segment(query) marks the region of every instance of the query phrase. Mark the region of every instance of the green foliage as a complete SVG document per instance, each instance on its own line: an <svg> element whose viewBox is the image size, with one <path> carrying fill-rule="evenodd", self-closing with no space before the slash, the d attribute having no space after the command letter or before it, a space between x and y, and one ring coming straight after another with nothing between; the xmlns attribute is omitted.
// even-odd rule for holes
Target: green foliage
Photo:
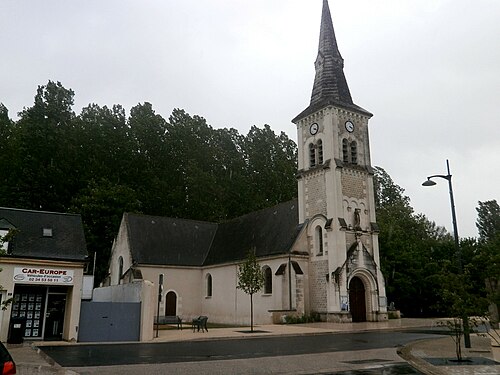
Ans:
<svg viewBox="0 0 500 375"><path fill-rule="evenodd" d="M263 288L265 280L264 274L260 266L257 262L255 251L253 249L248 252L247 257L244 263L239 266L237 275L238 281L237 288L242 290L250 296L250 304L251 310L250 314L251 318L251 330L253 333L253 295L258 292Z"/></svg>
<svg viewBox="0 0 500 375"><path fill-rule="evenodd" d="M213 129L203 117L190 115L181 109L174 109L168 121L155 112L151 103L139 104L132 108L129 117L121 105L103 106L88 104L78 115L73 112L74 92L63 87L61 83L49 81L46 85L38 87L33 105L21 111L19 120L12 121L5 106L0 103L0 175L4 178L0 188L0 206L64 212L70 211L82 214L90 254L97 252L98 283L105 274L109 262L106 258L123 212L141 212L145 214L212 221L223 221L296 197L296 145L283 133L276 135L267 124L263 129L253 127L246 136L233 129Z"/></svg>
<svg viewBox="0 0 500 375"><path fill-rule="evenodd" d="M245 262L239 266L237 277L238 277L238 281L237 288L243 290L247 294L252 295L258 292L263 288L265 279L264 274L259 264L258 264L254 250L250 250L247 255Z"/></svg>
<svg viewBox="0 0 500 375"><path fill-rule="evenodd" d="M479 236L481 240L487 242L496 239L494 238L500 235L500 207L496 200L491 200L483 202L479 201L476 210L478 214L478 218L476 224L478 230Z"/></svg>
<svg viewBox="0 0 500 375"><path fill-rule="evenodd" d="M291 315L286 315L285 318L285 323L288 324L301 324L308 323L321 322L320 317L318 313L311 313L310 315L304 314L299 316Z"/></svg>
<svg viewBox="0 0 500 375"><path fill-rule="evenodd" d="M389 301L394 302L397 308L402 311L405 316L431 316L439 313L434 307L439 299L439 282L435 276L441 271L443 261L453 257L453 241L443 228L437 226L423 215L414 214L414 210L410 205L410 199L404 195L404 189L395 184L386 171L376 166L374 183L375 189L377 222L380 228L379 239L381 266L386 282L386 289Z"/></svg>
<svg viewBox="0 0 500 375"><path fill-rule="evenodd" d="M500 208L496 200L490 200L492 201L480 202L477 209L478 217L476 224L478 228L480 237L478 248L474 260L477 265L476 271L485 282L487 296L492 314L491 319L494 324L498 327L499 320L498 313L500 305Z"/></svg>

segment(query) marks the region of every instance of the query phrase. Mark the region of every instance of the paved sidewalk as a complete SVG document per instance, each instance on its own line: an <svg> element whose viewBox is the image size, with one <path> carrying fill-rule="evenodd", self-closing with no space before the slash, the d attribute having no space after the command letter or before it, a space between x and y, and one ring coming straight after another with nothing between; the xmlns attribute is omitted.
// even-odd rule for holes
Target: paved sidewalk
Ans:
<svg viewBox="0 0 500 375"><path fill-rule="evenodd" d="M308 335L337 332L355 332L377 330L392 330L414 328L434 328L434 320L426 319L402 319L383 322L349 323L340 324L323 322L298 325L260 325L254 327L255 333L248 333L250 327L234 328L221 328L211 329L207 332L193 332L190 326L185 325L182 330L172 329L159 331L159 337L154 338L153 342L189 341L223 338L235 338L290 335ZM492 351L487 338L472 335L472 348L468 350L463 349L463 357L483 357L490 361L490 365L447 365L430 363L428 359L437 358L455 358L455 346L451 337L444 338L437 336L436 338L413 343L403 348L398 348L385 349L385 353L377 353L379 358L384 354L388 362L403 361L399 359L396 351L408 362L425 374L439 375L448 374L458 375L477 374L500 374L500 353L497 348ZM53 362L38 350L37 346L50 345L81 345L76 343L58 342L37 342L32 344L28 342L22 345L7 345L17 365L18 374L75 374L75 372L62 368ZM344 357L344 364L337 362L335 371L353 370L363 368L363 366L347 366L345 363L347 359L361 363L377 357L373 351L354 351L347 353L332 353L328 361L331 367L331 359ZM309 372L305 372L304 367L298 371L292 371L292 367L288 367L289 372L280 373L315 373L313 369ZM185 371L194 370L198 364L183 364ZM232 361L219 361L218 366L230 365ZM281 363L291 365L291 358L287 358ZM268 358L260 361L271 361ZM494 359L498 362L496 365Z"/></svg>

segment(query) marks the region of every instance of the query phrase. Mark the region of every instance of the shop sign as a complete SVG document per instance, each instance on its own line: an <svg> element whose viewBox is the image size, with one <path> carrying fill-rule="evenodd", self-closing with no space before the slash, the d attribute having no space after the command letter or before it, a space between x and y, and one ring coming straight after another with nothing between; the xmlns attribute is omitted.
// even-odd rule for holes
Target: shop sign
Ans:
<svg viewBox="0 0 500 375"><path fill-rule="evenodd" d="M14 272L13 281L20 283L39 283L48 284L71 285L73 284L74 276L74 270L61 269L38 267L15 267Z"/></svg>

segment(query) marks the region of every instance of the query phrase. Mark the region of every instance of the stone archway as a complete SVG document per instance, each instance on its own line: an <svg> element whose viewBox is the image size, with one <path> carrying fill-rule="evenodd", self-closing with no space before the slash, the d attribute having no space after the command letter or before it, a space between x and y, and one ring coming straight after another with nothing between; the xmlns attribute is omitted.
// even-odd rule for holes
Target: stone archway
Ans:
<svg viewBox="0 0 500 375"><path fill-rule="evenodd" d="M166 298L165 315L168 316L176 316L177 306L177 297L175 292L171 291L167 293Z"/></svg>
<svg viewBox="0 0 500 375"><path fill-rule="evenodd" d="M358 277L353 277L349 284L349 302L350 310L353 322L363 322L367 321L366 306L366 295L365 286L362 280Z"/></svg>

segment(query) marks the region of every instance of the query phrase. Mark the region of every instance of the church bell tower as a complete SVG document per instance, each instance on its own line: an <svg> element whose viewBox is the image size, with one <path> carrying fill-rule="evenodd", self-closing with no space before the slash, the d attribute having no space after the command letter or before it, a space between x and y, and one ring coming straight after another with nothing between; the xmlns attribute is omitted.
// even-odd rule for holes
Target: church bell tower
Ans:
<svg viewBox="0 0 500 375"><path fill-rule="evenodd" d="M368 123L372 114L354 103L343 71L344 61L338 49L328 2L323 0L323 5L318 52L315 64L315 77L309 106L291 121L297 126L298 154L298 181L299 221L306 224L308 248L310 258L308 277L309 312L318 312L323 319L331 321L377 321L387 319L387 306L384 279L380 269L378 241L378 227L376 223L373 176L370 157Z"/></svg>

